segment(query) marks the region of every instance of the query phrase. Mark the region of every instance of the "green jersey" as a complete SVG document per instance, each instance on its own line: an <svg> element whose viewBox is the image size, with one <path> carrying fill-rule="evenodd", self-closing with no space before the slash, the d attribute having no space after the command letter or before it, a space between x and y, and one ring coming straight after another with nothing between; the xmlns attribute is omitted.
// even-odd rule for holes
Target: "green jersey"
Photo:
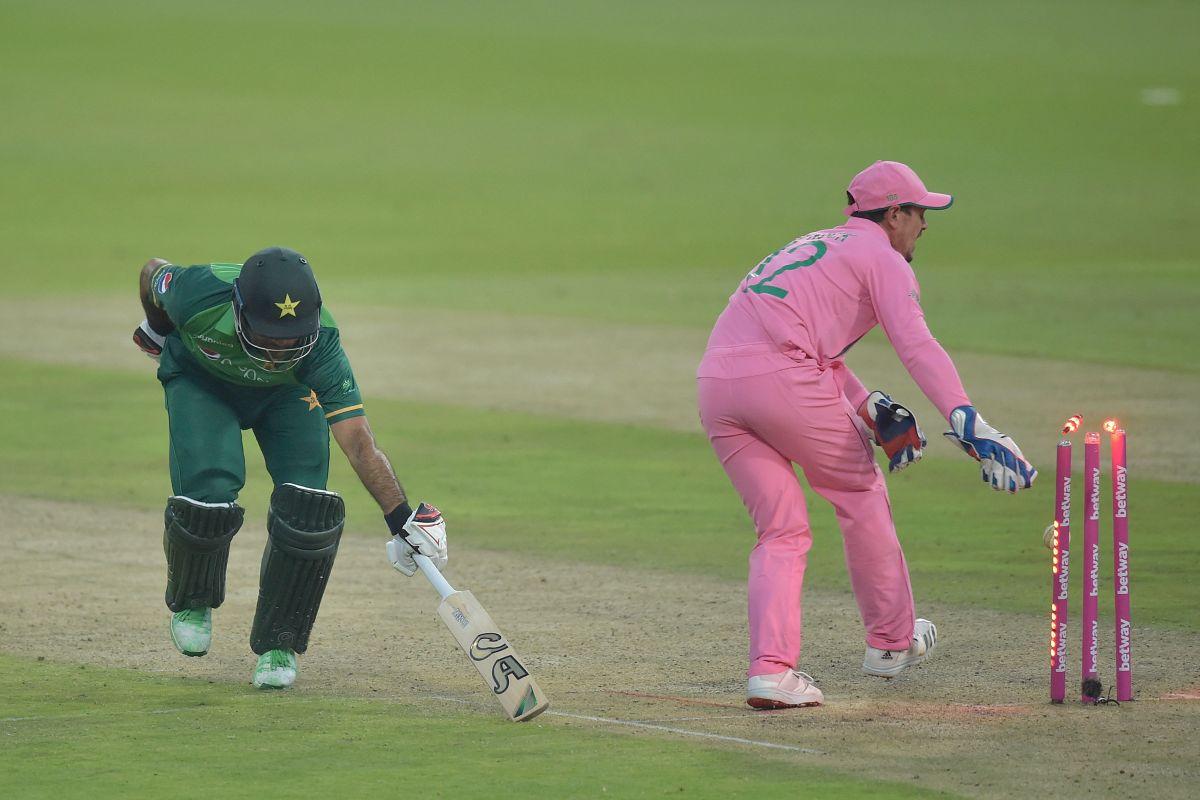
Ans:
<svg viewBox="0 0 1200 800"><path fill-rule="evenodd" d="M152 279L151 296L154 303L166 313L177 329L170 336L178 336L185 352L180 358L190 362L182 366L196 368L222 381L244 387L267 388L292 385L307 386L311 391L310 402L321 406L326 418L332 422L364 414L359 389L341 344L338 327L326 309L321 309L319 334L314 349L292 369L282 372L265 371L245 354L236 331L232 301L234 280L243 268L238 264L215 263L183 267L169 264L158 268Z"/></svg>

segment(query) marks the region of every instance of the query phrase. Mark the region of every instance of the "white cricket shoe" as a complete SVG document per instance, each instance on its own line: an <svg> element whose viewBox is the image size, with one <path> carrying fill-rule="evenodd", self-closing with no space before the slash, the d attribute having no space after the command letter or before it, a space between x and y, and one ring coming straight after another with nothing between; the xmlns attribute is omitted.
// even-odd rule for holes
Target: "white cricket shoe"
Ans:
<svg viewBox="0 0 1200 800"><path fill-rule="evenodd" d="M779 709L822 705L823 693L814 685L810 676L802 672L790 670L779 673L754 676L748 679L747 704L756 709Z"/></svg>
<svg viewBox="0 0 1200 800"><path fill-rule="evenodd" d="M290 687L294 684L298 670L296 654L291 649L274 649L259 656L253 675L252 682L256 688L281 689Z"/></svg>
<svg viewBox="0 0 1200 800"><path fill-rule="evenodd" d="M933 623L924 619L916 619L912 641L909 649L893 651L867 647L862 668L863 674L891 679L907 668L920 663L928 657L937 644L937 629Z"/></svg>
<svg viewBox="0 0 1200 800"><path fill-rule="evenodd" d="M170 621L170 632L173 643L182 655L195 657L204 656L210 648L212 636L212 621L211 608L200 608L186 609L173 614Z"/></svg>

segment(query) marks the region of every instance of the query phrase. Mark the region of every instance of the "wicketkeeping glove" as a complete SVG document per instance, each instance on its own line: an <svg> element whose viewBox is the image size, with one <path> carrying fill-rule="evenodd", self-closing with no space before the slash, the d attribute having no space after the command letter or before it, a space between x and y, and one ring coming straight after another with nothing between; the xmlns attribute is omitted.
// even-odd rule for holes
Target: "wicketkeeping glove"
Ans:
<svg viewBox="0 0 1200 800"><path fill-rule="evenodd" d="M165 342L165 336L158 334L151 326L148 321L144 319L133 333L132 338L134 343L151 359L159 361Z"/></svg>
<svg viewBox="0 0 1200 800"><path fill-rule="evenodd" d="M899 471L921 458L927 442L911 411L905 407L895 402L885 392L873 391L858 409L858 413L872 433L875 443L882 448L889 459L888 472Z"/></svg>
<svg viewBox="0 0 1200 800"><path fill-rule="evenodd" d="M988 424L971 406L960 406L952 411L949 419L952 429L944 433L945 437L959 446L969 455L981 463L982 480L998 490L1014 493L1022 489L1030 488L1038 472L1026 458L1011 437L1001 433Z"/></svg>
<svg viewBox="0 0 1200 800"><path fill-rule="evenodd" d="M404 513L408 508L406 503L384 516L394 537L387 544L387 554L393 567L407 576L413 576L417 570L414 552L426 556L441 570L448 562L447 538L445 522L439 510L431 505L423 502L409 514Z"/></svg>

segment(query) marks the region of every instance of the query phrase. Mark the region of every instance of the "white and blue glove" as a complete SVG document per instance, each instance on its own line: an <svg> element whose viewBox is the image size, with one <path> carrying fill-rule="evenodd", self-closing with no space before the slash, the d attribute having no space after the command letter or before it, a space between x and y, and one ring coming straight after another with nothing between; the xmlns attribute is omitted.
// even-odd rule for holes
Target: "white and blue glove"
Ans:
<svg viewBox="0 0 1200 800"><path fill-rule="evenodd" d="M972 406L960 406L952 411L949 420L952 430L945 432L944 436L959 446L969 455L981 463L982 480L997 490L1014 493L1022 489L1030 488L1038 472L1026 458L1011 437L1001 433L988 424Z"/></svg>
<svg viewBox="0 0 1200 800"><path fill-rule="evenodd" d="M873 390L858 409L858 413L870 430L876 444L883 449L889 460L888 468L890 472L900 471L921 458L927 442L911 410L892 400L888 394Z"/></svg>

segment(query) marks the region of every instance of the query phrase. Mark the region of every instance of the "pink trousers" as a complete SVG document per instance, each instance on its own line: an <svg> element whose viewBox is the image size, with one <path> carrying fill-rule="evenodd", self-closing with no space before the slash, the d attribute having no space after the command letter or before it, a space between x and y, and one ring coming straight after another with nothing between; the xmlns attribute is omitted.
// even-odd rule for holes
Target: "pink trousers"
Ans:
<svg viewBox="0 0 1200 800"><path fill-rule="evenodd" d="M884 649L907 649L914 629L914 610L907 566L895 532L885 481L874 459L867 431L843 394L837 369L801 366L760 375L735 378L698 378L700 420L725 470L752 518L758 537L749 559L748 605L750 638L750 677L796 668L801 648L803 578L812 537L804 495L792 464L799 465L812 488L834 506L843 539L845 558L869 646Z"/></svg>

